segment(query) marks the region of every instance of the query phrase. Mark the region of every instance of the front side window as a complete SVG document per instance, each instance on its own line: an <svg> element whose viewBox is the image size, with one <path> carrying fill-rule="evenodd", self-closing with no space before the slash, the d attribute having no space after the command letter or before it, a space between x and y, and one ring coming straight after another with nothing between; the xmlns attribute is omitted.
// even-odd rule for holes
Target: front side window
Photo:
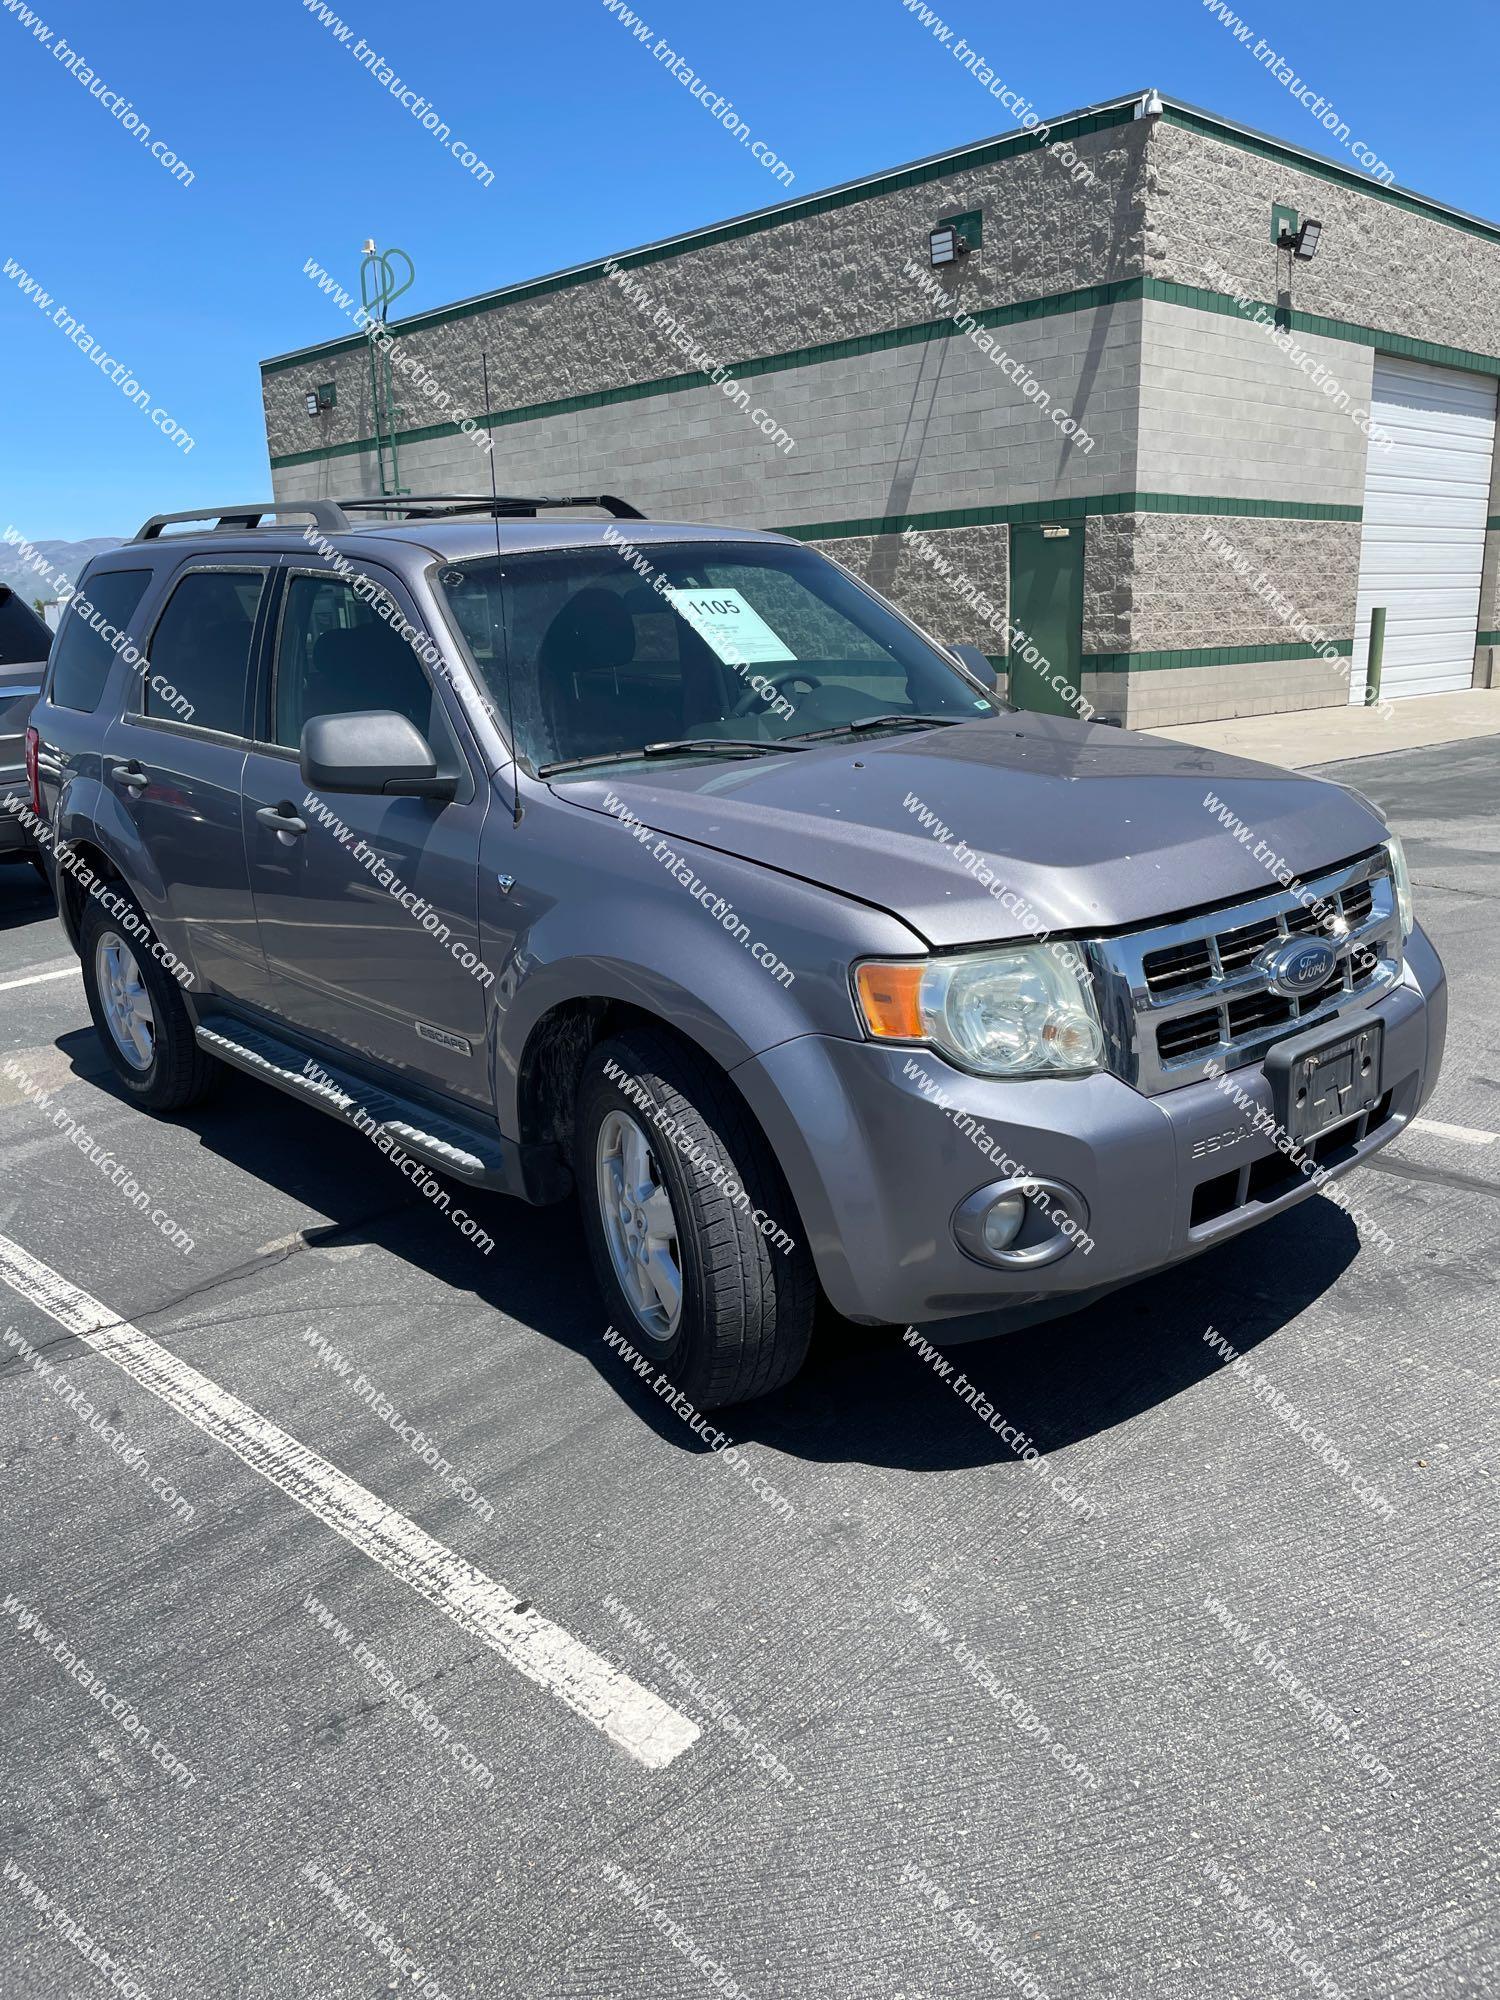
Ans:
<svg viewBox="0 0 1500 2000"><path fill-rule="evenodd" d="M808 549L701 543L573 550L482 559L442 569L437 581L498 713L513 709L518 747L533 769L575 757L631 752L651 743L713 736L774 742L885 715L937 715L969 720L998 710L928 642L833 564Z"/></svg>
<svg viewBox="0 0 1500 2000"><path fill-rule="evenodd" d="M149 648L149 673L142 706L147 716L190 720L195 726L235 736L243 734L252 637L266 572L259 570L190 571L179 580L156 626Z"/></svg>
<svg viewBox="0 0 1500 2000"><path fill-rule="evenodd" d="M118 635L125 633L151 579L150 570L104 571L85 579L69 602L58 636L49 697L56 706L87 713L96 712L116 654Z"/></svg>
<svg viewBox="0 0 1500 2000"><path fill-rule="evenodd" d="M304 725L315 717L378 710L394 711L410 719L434 750L440 771L452 772L458 753L436 692L404 631L405 621L390 599L335 576L294 575L288 583L275 665L272 741L298 751Z"/></svg>

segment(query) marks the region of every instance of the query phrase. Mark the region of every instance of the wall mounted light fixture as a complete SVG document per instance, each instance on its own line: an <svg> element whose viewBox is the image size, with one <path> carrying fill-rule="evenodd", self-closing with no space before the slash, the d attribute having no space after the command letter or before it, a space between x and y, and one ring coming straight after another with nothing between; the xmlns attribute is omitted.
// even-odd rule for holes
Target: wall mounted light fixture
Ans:
<svg viewBox="0 0 1500 2000"><path fill-rule="evenodd" d="M1277 239L1278 248L1285 250L1303 261L1311 261L1316 255L1323 225L1321 221L1305 216L1294 234L1284 227Z"/></svg>

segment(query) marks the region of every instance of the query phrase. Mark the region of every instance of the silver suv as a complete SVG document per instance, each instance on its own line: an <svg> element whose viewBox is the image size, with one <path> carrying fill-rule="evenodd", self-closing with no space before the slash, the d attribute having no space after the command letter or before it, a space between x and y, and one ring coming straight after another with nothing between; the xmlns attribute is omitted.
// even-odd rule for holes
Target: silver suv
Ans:
<svg viewBox="0 0 1500 2000"><path fill-rule="evenodd" d="M1444 971L1414 917L1400 843L1367 800L1339 785L1098 725L1009 709L982 654L934 642L841 565L776 534L644 522L625 503L432 496L159 517L87 569L55 644L28 751L57 891L98 1031L125 1092L158 1112L195 1103L231 1065L361 1128L426 1171L538 1204L577 1195L594 1271L616 1329L700 1408L756 1396L785 1383L803 1360L819 1292L852 1321L924 1325L945 1345L1072 1309L1271 1217L1394 1138L1434 1088L1446 1024Z"/></svg>

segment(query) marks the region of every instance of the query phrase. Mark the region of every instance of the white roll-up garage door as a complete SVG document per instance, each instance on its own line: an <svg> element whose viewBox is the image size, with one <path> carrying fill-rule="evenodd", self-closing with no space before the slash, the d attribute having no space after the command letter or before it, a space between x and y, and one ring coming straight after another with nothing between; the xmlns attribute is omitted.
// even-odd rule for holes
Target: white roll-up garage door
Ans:
<svg viewBox="0 0 1500 2000"><path fill-rule="evenodd" d="M1363 701L1371 608L1387 607L1382 694L1394 698L1466 689L1471 685L1496 422L1496 382L1489 377L1376 355L1371 416L1394 441L1387 451L1372 441L1368 454L1351 692L1354 703Z"/></svg>

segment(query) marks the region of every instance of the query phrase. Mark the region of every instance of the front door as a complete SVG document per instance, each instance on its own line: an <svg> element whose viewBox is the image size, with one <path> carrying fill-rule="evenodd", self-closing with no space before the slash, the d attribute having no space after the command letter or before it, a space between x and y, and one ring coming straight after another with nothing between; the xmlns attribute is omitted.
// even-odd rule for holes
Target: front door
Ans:
<svg viewBox="0 0 1500 2000"><path fill-rule="evenodd" d="M244 771L244 827L256 916L271 981L271 1010L296 1028L401 1072L411 1083L485 1107L493 1106L487 1051L488 972L479 955L478 904L480 838L490 792L481 766L467 754L435 684L400 625L421 631L417 611L393 576L345 578L328 571L288 570L267 688L261 692L256 735ZM459 785L453 800L346 793L314 795L300 778L298 755L303 724L317 715L393 709L411 719Z"/></svg>
<svg viewBox="0 0 1500 2000"><path fill-rule="evenodd" d="M1067 524L1016 524L1010 528L1010 699L1017 708L1063 715L1076 715L1082 668L1082 623L1085 526L1081 521Z"/></svg>

